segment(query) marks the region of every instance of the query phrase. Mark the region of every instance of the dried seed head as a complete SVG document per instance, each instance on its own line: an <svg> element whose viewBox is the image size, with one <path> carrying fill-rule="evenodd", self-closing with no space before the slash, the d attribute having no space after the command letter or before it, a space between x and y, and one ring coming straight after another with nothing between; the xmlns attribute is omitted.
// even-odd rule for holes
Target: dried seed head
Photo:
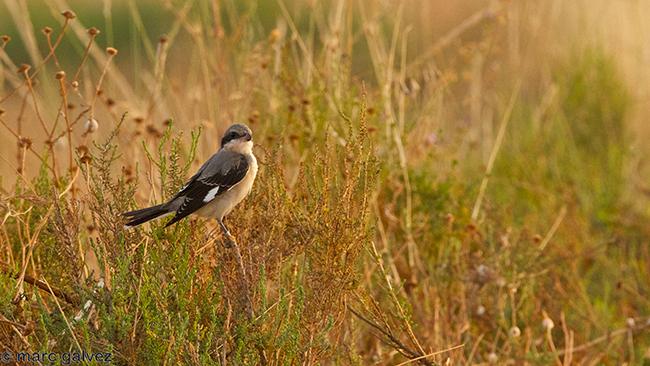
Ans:
<svg viewBox="0 0 650 366"><path fill-rule="evenodd" d="M75 80L75 82L74 80L71 84L74 89L77 89L79 86L79 82Z"/></svg>
<svg viewBox="0 0 650 366"><path fill-rule="evenodd" d="M92 157L90 155L86 154L84 154L80 159L81 162L85 164L87 164L91 162L92 161Z"/></svg>
<svg viewBox="0 0 650 366"><path fill-rule="evenodd" d="M67 106L68 109L71 110L75 108L75 105L71 103L68 103Z"/></svg>
<svg viewBox="0 0 650 366"><path fill-rule="evenodd" d="M46 26L42 29L42 33L46 35L48 35L52 33L52 31L53 31L51 27L47 26Z"/></svg>
<svg viewBox="0 0 650 366"><path fill-rule="evenodd" d="M546 330L548 331L554 328L554 322L549 317L545 317L542 322L542 327Z"/></svg>
<svg viewBox="0 0 650 366"><path fill-rule="evenodd" d="M161 37L159 39L159 43L163 44L166 43L167 43L168 39L166 35L161 35Z"/></svg>
<svg viewBox="0 0 650 366"><path fill-rule="evenodd" d="M55 78L58 80L62 80L61 79L65 78L66 74L64 71L59 71L55 74Z"/></svg>
<svg viewBox="0 0 650 366"><path fill-rule="evenodd" d="M4 109L0 109L0 116L4 115L5 111Z"/></svg>
<svg viewBox="0 0 650 366"><path fill-rule="evenodd" d="M111 98L107 98L106 101L107 106L110 107L114 106L116 104L115 100Z"/></svg>
<svg viewBox="0 0 650 366"><path fill-rule="evenodd" d="M122 169L123 174L128 177L132 176L133 175L133 171L131 167L129 166L123 166Z"/></svg>
<svg viewBox="0 0 650 366"><path fill-rule="evenodd" d="M18 146L21 148L30 148L32 144L32 143L31 139L22 136L18 138Z"/></svg>
<svg viewBox="0 0 650 366"><path fill-rule="evenodd" d="M2 35L1 40L2 40L4 44L6 44L11 41L11 37L7 35Z"/></svg>
<svg viewBox="0 0 650 366"><path fill-rule="evenodd" d="M498 360L498 357L496 353L494 352L490 352L487 356L487 361L491 364L496 364Z"/></svg>
<svg viewBox="0 0 650 366"><path fill-rule="evenodd" d="M476 310L476 315L481 316L485 314L486 310L486 309L483 305L479 305Z"/></svg>
<svg viewBox="0 0 650 366"><path fill-rule="evenodd" d="M537 234L533 236L533 239L532 237L534 243L539 244L542 240L542 239L541 235Z"/></svg>
<svg viewBox="0 0 650 366"><path fill-rule="evenodd" d="M88 29L87 32L90 36L95 37L101 33L96 27L92 27Z"/></svg>
<svg viewBox="0 0 650 366"><path fill-rule="evenodd" d="M634 328L636 324L636 322L634 318L629 317L629 318L626 319L626 323L627 327L632 328Z"/></svg>
<svg viewBox="0 0 650 366"><path fill-rule="evenodd" d="M81 155L87 155L89 151L88 147L85 145L81 145L76 148L77 152Z"/></svg>
<svg viewBox="0 0 650 366"><path fill-rule="evenodd" d="M76 18L76 14L73 12L69 10L66 10L61 13L66 19L70 20Z"/></svg>
<svg viewBox="0 0 650 366"><path fill-rule="evenodd" d="M278 28L274 28L269 35L269 41L270 43L274 43L278 41L280 38L282 34L280 30Z"/></svg>
<svg viewBox="0 0 650 366"><path fill-rule="evenodd" d="M138 117L140 116L136 117L135 116L134 120L137 124L141 124L144 120L144 118L142 117Z"/></svg>
<svg viewBox="0 0 650 366"><path fill-rule="evenodd" d="M116 54L117 56L118 50L112 47L108 47L106 50L106 52L111 56L115 56Z"/></svg>
<svg viewBox="0 0 650 366"><path fill-rule="evenodd" d="M514 326L509 329L509 336L513 338L518 338L521 334L521 330L516 326Z"/></svg>
<svg viewBox="0 0 650 366"><path fill-rule="evenodd" d="M30 70L31 66L28 64L20 64L22 65L18 68L17 73L20 74L25 73Z"/></svg>
<svg viewBox="0 0 650 366"><path fill-rule="evenodd" d="M447 213L445 217L446 220L448 224L452 224L455 220L455 218L453 214L451 213Z"/></svg>
<svg viewBox="0 0 650 366"><path fill-rule="evenodd" d="M90 118L86 120L84 124L84 129L85 133L89 134L94 132L97 131L99 125L98 124L97 120L93 118Z"/></svg>
<svg viewBox="0 0 650 366"><path fill-rule="evenodd" d="M146 132L150 135L156 137L162 137L162 133L153 125L152 126L151 124L146 126Z"/></svg>
<svg viewBox="0 0 650 366"><path fill-rule="evenodd" d="M485 284L491 281L496 277L495 275L495 271L491 268L485 264L481 264L476 267L475 272L475 281L481 284Z"/></svg>

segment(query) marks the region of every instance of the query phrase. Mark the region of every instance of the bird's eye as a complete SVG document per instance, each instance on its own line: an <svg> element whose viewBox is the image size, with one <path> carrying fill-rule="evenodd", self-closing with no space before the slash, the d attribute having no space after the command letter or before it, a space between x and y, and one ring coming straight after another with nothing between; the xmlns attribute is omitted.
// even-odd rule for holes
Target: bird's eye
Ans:
<svg viewBox="0 0 650 366"><path fill-rule="evenodd" d="M237 133L235 132L231 132L230 135L230 139L234 139L237 138Z"/></svg>

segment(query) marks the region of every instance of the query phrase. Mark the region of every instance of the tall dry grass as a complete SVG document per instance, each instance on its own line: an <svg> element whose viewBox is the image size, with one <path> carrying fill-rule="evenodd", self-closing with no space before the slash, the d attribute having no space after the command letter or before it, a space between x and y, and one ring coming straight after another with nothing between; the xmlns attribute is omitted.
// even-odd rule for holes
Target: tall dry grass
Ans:
<svg viewBox="0 0 650 366"><path fill-rule="evenodd" d="M0 251L0 346L9 352L110 352L116 364L599 364L631 364L647 362L650 263L648 217L647 129L641 122L647 114L647 76L642 15L650 12L642 2L443 2L329 2L191 3L104 2L101 10L62 0L44 0L36 10L31 3L6 0L5 17L17 26L0 43L0 121L2 125L2 229ZM174 193L191 171L216 150L221 131L232 121L243 121L253 128L261 170L251 196L228 219L240 245L226 249L213 223L193 219L163 230L164 220L127 232L118 213L160 201ZM159 36L148 31L154 24L165 29ZM165 21L151 22L154 13Z"/></svg>

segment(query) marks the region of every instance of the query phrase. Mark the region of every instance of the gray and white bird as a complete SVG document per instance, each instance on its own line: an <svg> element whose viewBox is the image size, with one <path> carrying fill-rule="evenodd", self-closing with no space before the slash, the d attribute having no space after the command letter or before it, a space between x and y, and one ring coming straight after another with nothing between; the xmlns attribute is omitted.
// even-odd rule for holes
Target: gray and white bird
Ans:
<svg viewBox="0 0 650 366"><path fill-rule="evenodd" d="M192 214L208 218L216 218L227 239L232 242L233 238L223 222L225 216L250 193L257 173L258 167L257 161L252 151L252 131L244 124L233 124L227 129L222 138L220 150L204 163L200 168L179 191L175 196L165 203L147 208L128 212L122 214L128 221L125 227L133 227L164 215L175 214L165 227L167 227Z"/></svg>

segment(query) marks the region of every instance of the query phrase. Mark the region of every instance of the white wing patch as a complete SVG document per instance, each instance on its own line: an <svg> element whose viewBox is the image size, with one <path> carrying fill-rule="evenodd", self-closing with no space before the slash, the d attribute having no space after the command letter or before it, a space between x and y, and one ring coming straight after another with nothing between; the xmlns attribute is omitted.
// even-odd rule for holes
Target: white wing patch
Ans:
<svg viewBox="0 0 650 366"><path fill-rule="evenodd" d="M204 197L203 202L209 202L213 200L219 192L220 186L218 186L208 191L207 195Z"/></svg>

